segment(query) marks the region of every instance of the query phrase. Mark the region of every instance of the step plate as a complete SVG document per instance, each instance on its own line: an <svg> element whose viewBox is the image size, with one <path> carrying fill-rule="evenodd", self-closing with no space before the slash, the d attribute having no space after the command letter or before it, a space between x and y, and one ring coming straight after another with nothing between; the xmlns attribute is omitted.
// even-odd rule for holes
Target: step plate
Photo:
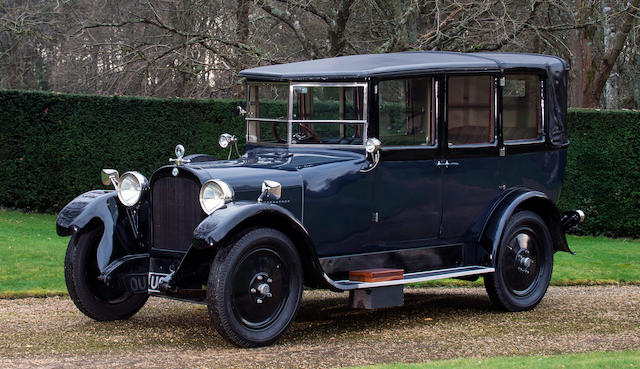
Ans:
<svg viewBox="0 0 640 369"><path fill-rule="evenodd" d="M462 267L421 272L408 273L404 274L404 279L375 282L364 282L345 280L333 281L330 277L325 274L325 279L334 287L341 290L350 290L389 286L429 281L434 280L459 277L472 275L485 274L495 272L495 268L482 266L468 266Z"/></svg>

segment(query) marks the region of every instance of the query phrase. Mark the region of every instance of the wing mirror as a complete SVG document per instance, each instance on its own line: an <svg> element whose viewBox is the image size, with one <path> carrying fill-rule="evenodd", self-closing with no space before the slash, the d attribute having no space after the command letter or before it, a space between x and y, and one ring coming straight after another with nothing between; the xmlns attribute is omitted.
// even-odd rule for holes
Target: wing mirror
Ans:
<svg viewBox="0 0 640 369"><path fill-rule="evenodd" d="M247 112L243 107L238 105L234 111L236 116L240 117L241 116L246 116Z"/></svg>
<svg viewBox="0 0 640 369"><path fill-rule="evenodd" d="M119 178L119 174L117 170L113 169L102 169L101 173L101 177L102 183L106 186L110 185L108 184L113 184L114 188L118 186Z"/></svg>
<svg viewBox="0 0 640 369"><path fill-rule="evenodd" d="M266 200L279 200L281 197L281 184L278 182L270 180L264 180L262 184L262 191L261 195L257 199L258 202L262 202Z"/></svg>
<svg viewBox="0 0 640 369"><path fill-rule="evenodd" d="M365 148L367 155L368 167L361 169L361 172L368 172L374 169L378 165L380 158L380 153L381 141L376 138L369 138L365 144Z"/></svg>

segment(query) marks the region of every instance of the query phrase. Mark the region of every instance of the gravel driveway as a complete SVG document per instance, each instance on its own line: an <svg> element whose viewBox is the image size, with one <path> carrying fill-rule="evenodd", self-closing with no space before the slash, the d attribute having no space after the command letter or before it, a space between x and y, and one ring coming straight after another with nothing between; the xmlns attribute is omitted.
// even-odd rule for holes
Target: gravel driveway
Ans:
<svg viewBox="0 0 640 369"><path fill-rule="evenodd" d="M246 350L234 347L222 340L211 326L204 306L154 298L135 316L128 321L103 323L90 320L76 310L71 301L65 297L0 300L0 367L195 367L239 367L246 368L291 367L322 368L398 361L417 362L439 359L475 356L515 355L632 349L640 349L640 286L604 286L600 287L552 287L540 305L534 311L521 313L504 313L493 310L483 288L406 289L405 306L377 311L352 310L347 308L348 295L323 291L306 291L299 315L286 336L273 347Z"/></svg>

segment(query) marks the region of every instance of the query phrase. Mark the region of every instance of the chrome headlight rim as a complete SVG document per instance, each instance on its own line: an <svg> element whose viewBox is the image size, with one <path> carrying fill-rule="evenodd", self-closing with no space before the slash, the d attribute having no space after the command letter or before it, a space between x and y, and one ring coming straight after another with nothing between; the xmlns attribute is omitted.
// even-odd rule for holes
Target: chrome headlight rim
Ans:
<svg viewBox="0 0 640 369"><path fill-rule="evenodd" d="M223 181L217 179L213 179L205 182L202 186L199 195L199 201L202 209L208 216L212 213L233 200L234 194L233 188ZM204 199L205 190L210 186L217 186L220 190L223 195L220 202L212 207L208 207L204 202L210 199Z"/></svg>
<svg viewBox="0 0 640 369"><path fill-rule="evenodd" d="M140 173L136 171L129 171L120 176L117 188L116 189L118 198L123 205L127 207L132 207L140 203L143 195L149 188L149 183L146 177ZM132 178L135 182L135 189L137 193L136 197L130 198L124 198L123 193L122 187L124 183Z"/></svg>

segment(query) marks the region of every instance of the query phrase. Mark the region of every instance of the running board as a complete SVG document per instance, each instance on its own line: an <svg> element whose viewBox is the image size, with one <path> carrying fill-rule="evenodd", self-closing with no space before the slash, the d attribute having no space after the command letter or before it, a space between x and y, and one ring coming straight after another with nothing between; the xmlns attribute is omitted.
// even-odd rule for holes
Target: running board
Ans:
<svg viewBox="0 0 640 369"><path fill-rule="evenodd" d="M345 280L333 281L328 275L324 274L324 277L329 284L338 289L344 291L389 286L409 284L434 280L482 274L493 273L496 268L481 266L468 266L461 267L421 272L408 273L404 274L404 279L393 280L377 282L365 282Z"/></svg>

